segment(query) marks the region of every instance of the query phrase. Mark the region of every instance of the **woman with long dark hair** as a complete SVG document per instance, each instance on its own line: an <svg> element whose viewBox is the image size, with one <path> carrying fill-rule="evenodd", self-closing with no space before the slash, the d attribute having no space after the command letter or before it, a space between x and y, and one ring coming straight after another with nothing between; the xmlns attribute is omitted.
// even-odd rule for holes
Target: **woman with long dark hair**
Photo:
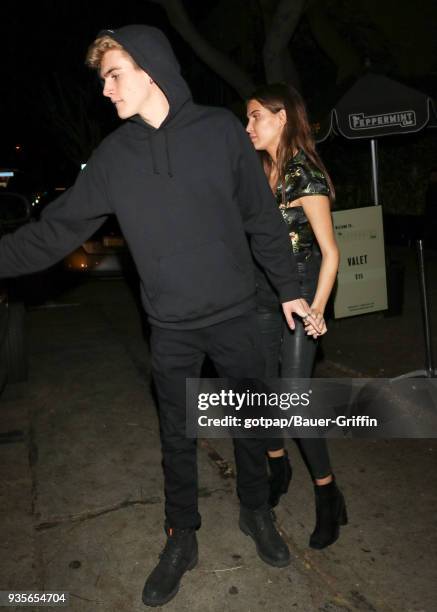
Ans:
<svg viewBox="0 0 437 612"><path fill-rule="evenodd" d="M285 84L274 84L259 88L247 102L247 131L255 148L259 151L265 172L289 231L290 247L297 263L302 290L301 294L311 306L311 311L323 330L319 335L311 324L304 321L297 321L295 330L291 331L283 318L276 295L261 269L257 269L257 294L258 316L266 354L266 377L311 378L317 347L317 337L327 331L324 319L324 311L335 281L339 262L339 254L332 223L330 206L334 198L334 188L325 167L317 153L303 99L295 89ZM297 440L313 478L316 503L316 526L310 538L310 546L318 549L325 548L338 538L340 525L346 524L347 520L344 498L337 486L332 472L326 440L322 438L302 438ZM270 501L273 508L278 503L280 496L288 490L292 469L282 440L270 440L268 447L268 460L271 474L270 481L271 492Z"/></svg>

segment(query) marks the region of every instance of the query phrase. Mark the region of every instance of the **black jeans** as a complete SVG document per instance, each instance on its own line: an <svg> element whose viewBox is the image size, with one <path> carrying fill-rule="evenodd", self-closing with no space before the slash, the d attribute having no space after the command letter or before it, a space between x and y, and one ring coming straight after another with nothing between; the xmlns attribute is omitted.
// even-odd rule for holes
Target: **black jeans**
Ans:
<svg viewBox="0 0 437 612"><path fill-rule="evenodd" d="M151 333L152 370L158 396L165 488L165 514L170 526L182 528L200 526L201 518L198 510L197 487L197 440L185 437L186 417L186 401L185 378L199 378L204 359L207 354L214 364L219 377L242 378L262 378L265 366L262 347L255 311L218 324L195 330L175 330L153 327ZM237 471L237 490L241 503L248 508L255 509L266 503L268 498L268 485L265 456L265 440L251 439L234 439L234 448Z"/></svg>
<svg viewBox="0 0 437 612"><path fill-rule="evenodd" d="M290 330L280 310L259 309L257 313L259 329L260 328L266 364L265 377L270 378L280 377L285 378L311 378L317 349L317 341L305 334L304 326L300 318L294 317L296 327L294 331ZM296 441L302 452L303 457L314 479L321 479L332 473L327 445L325 438L301 438ZM310 305L314 297L316 281L301 279L302 296ZM267 450L275 450L283 447L283 440L273 439L268 442Z"/></svg>

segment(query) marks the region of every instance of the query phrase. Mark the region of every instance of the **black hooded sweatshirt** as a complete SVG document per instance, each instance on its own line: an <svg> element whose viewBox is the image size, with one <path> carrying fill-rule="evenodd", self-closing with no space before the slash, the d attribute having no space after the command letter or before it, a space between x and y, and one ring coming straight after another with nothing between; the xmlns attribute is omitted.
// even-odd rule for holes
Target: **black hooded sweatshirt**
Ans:
<svg viewBox="0 0 437 612"><path fill-rule="evenodd" d="M180 329L195 329L223 321L253 309L255 292L254 267L248 240L255 259L263 267L282 302L298 298L300 293L294 261L290 252L286 227L276 205L255 150L239 121L229 111L195 104L167 39L157 28L141 25L133 25L103 32L119 42L141 68L157 83L169 102L169 114L159 128L154 128L137 115L126 121L99 145L72 187L46 208L39 222L25 226L0 240L0 277L11 277L44 269L70 253L95 232L109 214L115 213L139 272L143 305L151 323L161 327Z"/></svg>

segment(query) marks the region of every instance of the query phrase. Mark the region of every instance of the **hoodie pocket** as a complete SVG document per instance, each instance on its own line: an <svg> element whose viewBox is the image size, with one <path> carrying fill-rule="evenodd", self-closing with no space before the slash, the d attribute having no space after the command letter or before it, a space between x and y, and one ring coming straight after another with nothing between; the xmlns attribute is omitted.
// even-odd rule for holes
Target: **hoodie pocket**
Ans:
<svg viewBox="0 0 437 612"><path fill-rule="evenodd" d="M203 244L172 255L160 258L154 294L150 299L159 319L168 321L191 320L204 317L239 303L250 297L254 292L253 265L244 266L238 263L234 254L223 241L219 240L211 243Z"/></svg>

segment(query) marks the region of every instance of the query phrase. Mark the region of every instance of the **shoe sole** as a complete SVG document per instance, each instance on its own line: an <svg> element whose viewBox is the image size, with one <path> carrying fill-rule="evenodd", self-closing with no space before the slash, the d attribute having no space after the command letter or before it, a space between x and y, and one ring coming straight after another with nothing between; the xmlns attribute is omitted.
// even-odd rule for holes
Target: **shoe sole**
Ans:
<svg viewBox="0 0 437 612"><path fill-rule="evenodd" d="M173 591L164 599L160 600L159 602L155 601L147 601L143 595L142 600L145 606L152 607L158 607L164 605L173 599L177 594L179 590L181 582L183 575ZM190 571L195 568L198 562L198 553L190 562L185 571Z"/></svg>
<svg viewBox="0 0 437 612"><path fill-rule="evenodd" d="M255 538L249 528L240 521L239 524L240 530L247 536L251 537L255 544L258 556L267 564L274 567L287 567L291 562L291 558L286 559L281 561L282 560L277 560L267 557L260 551Z"/></svg>

